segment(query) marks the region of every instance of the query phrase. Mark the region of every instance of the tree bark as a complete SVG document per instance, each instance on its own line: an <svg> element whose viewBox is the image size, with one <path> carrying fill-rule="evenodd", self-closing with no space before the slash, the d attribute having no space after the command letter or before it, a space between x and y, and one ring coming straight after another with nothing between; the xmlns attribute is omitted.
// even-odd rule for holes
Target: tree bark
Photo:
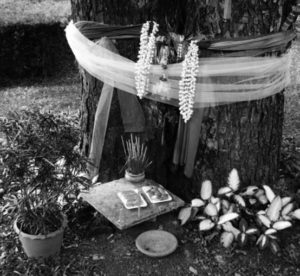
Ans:
<svg viewBox="0 0 300 276"><path fill-rule="evenodd" d="M176 131L178 120L178 110L170 106L146 100L142 101L147 124L147 130L145 135L154 163L150 171L150 176L185 198L189 197L198 192L199 185L203 179L211 179L216 187L223 185L226 181L229 171L233 168L237 168L243 185L260 184L266 183L272 185L277 178L282 134L284 97L282 92L271 97L256 101L238 103L206 109L196 158L194 173L192 179L187 179L180 168L175 170L171 163L176 136ZM242 37L269 33L278 31L282 22L291 8L291 2L286 0L281 1L245 0L232 1L231 17L224 20L224 5L228 1L204 0L158 0L154 1L140 0L122 1L103 0L99 1L87 0L71 0L73 20L93 20L111 24L127 24L142 23L149 19L153 19L160 23L160 29L165 29L186 35L202 34L209 38L236 37ZM123 155L120 142L120 137L123 131L117 97L114 95L105 145L101 164L100 174L103 181L119 177L119 172L123 162ZM82 149L84 154L88 155L91 138L96 107L102 84L84 72L81 76L82 82L82 103L81 107ZM118 43L117 47L121 54L135 60L138 48L138 41L127 40ZM209 56L213 54L202 50L202 56Z"/></svg>

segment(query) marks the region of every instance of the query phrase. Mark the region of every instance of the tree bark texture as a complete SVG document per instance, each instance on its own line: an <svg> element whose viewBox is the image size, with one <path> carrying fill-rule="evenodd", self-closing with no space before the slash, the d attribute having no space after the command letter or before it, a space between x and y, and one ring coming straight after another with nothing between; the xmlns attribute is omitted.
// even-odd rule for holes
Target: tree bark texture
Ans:
<svg viewBox="0 0 300 276"><path fill-rule="evenodd" d="M175 169L171 164L178 120L178 112L176 108L166 105L146 100L141 100L147 124L146 138L153 162L150 172L150 176L181 196L187 198L198 192L202 179L211 179L216 187L226 184L228 172L233 168L237 168L243 185L260 184L266 183L272 185L277 177L280 153L284 108L284 97L282 93L257 101L237 103L206 109L195 163L194 176L190 179L185 178L180 168ZM281 0L277 1L251 0L232 1L231 17L224 19L224 8L227 1L205 0L105 0L71 0L74 20L91 20L103 22L109 24L129 24L142 23L150 19L160 23L160 29L177 32L186 36L201 34L207 38L242 37L277 32L291 8L293 1ZM101 166L100 174L103 181L120 177L120 170L124 161L120 137L123 133L118 100L114 94ZM88 155L90 141L96 107L102 83L83 72L82 77L82 103L81 108L82 148L84 154ZM136 61L138 47L138 40L117 41L117 47L121 54ZM203 50L201 56L210 56L213 54Z"/></svg>

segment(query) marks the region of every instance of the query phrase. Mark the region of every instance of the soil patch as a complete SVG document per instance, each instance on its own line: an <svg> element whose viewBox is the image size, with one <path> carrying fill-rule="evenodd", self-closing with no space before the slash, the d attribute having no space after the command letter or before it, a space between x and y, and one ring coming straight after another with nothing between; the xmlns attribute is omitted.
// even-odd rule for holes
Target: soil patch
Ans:
<svg viewBox="0 0 300 276"><path fill-rule="evenodd" d="M6 262L2 263L2 275L8 275L13 272L20 275L24 275L26 271L31 275L100 275L117 276L130 275L134 276L159 275L173 276L190 275L233 275L237 276L246 275L300 275L300 224L294 228L285 232L281 254L274 256L269 250L259 251L256 247L246 248L237 248L225 249L220 245L218 236L203 235L199 233L197 225L189 225L185 227L180 227L176 218L176 212L159 217L156 221L150 221L122 232L117 230L106 221L100 219L97 224L95 218L93 224L81 224L89 227L86 231L81 230L81 238L71 227L66 234L63 251L55 260L47 260L41 263L28 260L24 255L17 252L13 253ZM154 258L148 257L139 252L135 245L135 240L139 234L150 229L162 229L172 233L178 238L179 246L173 254L163 258ZM18 251L22 250L18 245Z"/></svg>

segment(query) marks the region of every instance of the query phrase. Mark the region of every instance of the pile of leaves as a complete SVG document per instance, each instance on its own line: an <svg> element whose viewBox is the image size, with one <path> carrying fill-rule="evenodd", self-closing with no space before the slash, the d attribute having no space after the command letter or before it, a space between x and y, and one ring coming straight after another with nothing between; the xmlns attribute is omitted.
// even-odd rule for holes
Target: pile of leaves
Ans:
<svg viewBox="0 0 300 276"><path fill-rule="evenodd" d="M278 253L280 249L279 242L278 233L283 230L293 226L293 220L300 220L300 209L296 209L296 205L292 197L283 197L276 195L270 187L264 184L262 187L254 186L248 186L245 190L240 190L240 181L237 170L233 169L229 175L228 180L228 185L219 189L216 196L213 196L212 189L212 183L208 180L204 181L201 186L200 197L192 200L190 205L182 209L178 215L182 225L192 220L200 221L199 226L199 231L204 232L210 232L215 231L216 234L220 233L220 241L224 247L229 248L236 240L241 247L249 243L255 244L261 249L269 247L274 254Z"/></svg>

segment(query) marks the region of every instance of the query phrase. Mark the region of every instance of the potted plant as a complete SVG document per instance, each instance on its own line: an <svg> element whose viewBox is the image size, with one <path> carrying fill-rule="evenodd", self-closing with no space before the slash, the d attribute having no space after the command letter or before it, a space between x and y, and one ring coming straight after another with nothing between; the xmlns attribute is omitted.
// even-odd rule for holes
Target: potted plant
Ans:
<svg viewBox="0 0 300 276"><path fill-rule="evenodd" d="M67 120L49 113L45 114L39 112L26 110L19 113L10 114L7 118L0 119L1 132L7 137L0 150L0 177L5 184L10 204L6 205L14 216L14 228L28 257L47 257L58 253L61 247L64 229L68 223L66 217L62 211L65 200L70 200L70 195L74 195L77 188L79 178L76 173L84 169L85 163L81 156L73 149L77 142L78 133L70 118Z"/></svg>
<svg viewBox="0 0 300 276"><path fill-rule="evenodd" d="M129 181L134 183L141 182L145 179L145 170L149 167L152 162L148 160L147 155L147 147L143 142L142 144L140 138L135 136L135 138L132 134L129 139L125 141L122 137L122 142L125 155L126 159L125 166L125 179Z"/></svg>

